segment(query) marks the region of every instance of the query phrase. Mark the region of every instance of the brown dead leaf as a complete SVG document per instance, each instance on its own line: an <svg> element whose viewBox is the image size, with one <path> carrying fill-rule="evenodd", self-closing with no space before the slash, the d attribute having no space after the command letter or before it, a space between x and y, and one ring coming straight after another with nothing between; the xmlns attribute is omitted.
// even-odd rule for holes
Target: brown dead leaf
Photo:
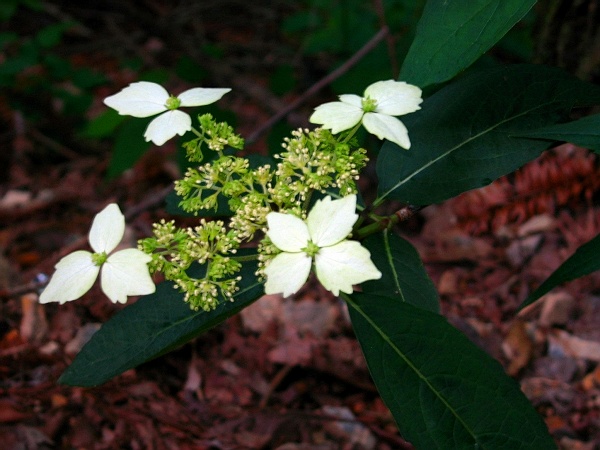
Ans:
<svg viewBox="0 0 600 450"><path fill-rule="evenodd" d="M32 344L41 343L46 337L48 330L48 326L44 306L38 303L38 295L34 293L29 293L21 296L21 302L22 316L20 326L20 333L23 340Z"/></svg>
<svg viewBox="0 0 600 450"><path fill-rule="evenodd" d="M509 360L509 367L507 368L507 372L510 376L514 376L529 363L533 353L534 345L526 329L526 324L523 320L516 319L512 324L505 339L504 340L502 346L505 355Z"/></svg>
<svg viewBox="0 0 600 450"><path fill-rule="evenodd" d="M575 305L575 301L572 295L571 295L565 291L558 291L556 292L552 292L544 296L541 301L542 305L540 314L539 323L541 326L548 327L558 325L566 325Z"/></svg>
<svg viewBox="0 0 600 450"><path fill-rule="evenodd" d="M6 423L19 422L24 420L30 417L30 414L23 412L19 406L13 401L9 399L0 399L0 423Z"/></svg>

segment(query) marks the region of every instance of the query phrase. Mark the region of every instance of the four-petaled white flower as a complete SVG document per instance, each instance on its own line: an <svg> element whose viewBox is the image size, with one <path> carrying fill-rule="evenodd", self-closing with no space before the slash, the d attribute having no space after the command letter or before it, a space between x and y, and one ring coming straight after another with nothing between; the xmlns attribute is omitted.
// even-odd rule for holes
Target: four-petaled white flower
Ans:
<svg viewBox="0 0 600 450"><path fill-rule="evenodd" d="M320 124L323 128L330 129L335 134L353 127L361 122L368 131L381 139L386 139L408 150L411 145L406 127L396 116L407 114L420 109L422 90L416 86L391 80L377 82L367 87L362 97L352 94L339 95L340 101L326 103L317 107L309 119L311 123Z"/></svg>
<svg viewBox="0 0 600 450"><path fill-rule="evenodd" d="M95 253L84 251L76 251L62 258L55 266L56 270L47 286L41 294L39 299L40 303L57 302L61 304L79 298L91 288L101 270L101 288L112 302L125 303L129 295L145 295L155 292L155 286L150 276L147 264L152 258L144 252L134 248L124 249L109 255L117 246L122 239L125 229L125 219L118 206L114 203L109 205L95 216L89 234L89 242Z"/></svg>
<svg viewBox="0 0 600 450"><path fill-rule="evenodd" d="M267 235L275 246L283 251L267 264L264 270L266 276L265 293L270 294L281 293L288 296L298 291L307 280L312 266L313 258L317 277L324 287L337 296L339 292L352 293L354 284L358 284L364 281L381 278L381 274L371 260L369 251L358 242L346 239L359 216L355 213L357 196L352 195L333 201L329 196L316 202L305 221L291 214L272 212L267 215L268 228Z"/></svg>
<svg viewBox="0 0 600 450"><path fill-rule="evenodd" d="M183 107L188 107L208 105L218 100L232 89L226 88L195 88L184 91L176 97L172 96L161 86L153 82L139 81L131 84L118 93L104 99L104 103L115 110L121 115L129 115L141 118L163 113L149 123L144 135L146 141L151 141L155 144L160 146L177 134L182 135L191 129L191 117L186 113L176 108Z"/></svg>

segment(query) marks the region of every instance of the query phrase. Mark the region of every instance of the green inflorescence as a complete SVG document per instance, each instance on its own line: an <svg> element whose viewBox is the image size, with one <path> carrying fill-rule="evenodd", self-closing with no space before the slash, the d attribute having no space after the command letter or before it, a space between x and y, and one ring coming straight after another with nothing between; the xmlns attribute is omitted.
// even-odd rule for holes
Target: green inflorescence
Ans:
<svg viewBox="0 0 600 450"><path fill-rule="evenodd" d="M231 213L228 225L219 220L209 222L204 219L194 228L178 228L173 221L154 224L153 236L140 241L140 249L152 256L150 270L161 272L183 292L185 300L195 310L212 310L223 300L232 300L238 289L242 257L235 255L241 245L254 239L257 232L264 233L266 229L266 215L274 211L286 212L305 218L312 192L333 193L341 197L357 192L356 181L367 161L366 150L359 148L353 139L345 143L339 142L327 129L297 129L282 145L284 150L276 157L277 165L266 164L253 169L248 159L229 154L231 149L242 149L244 142L228 124L216 122L209 113L199 117L200 130L196 132L198 137L184 145L189 162L201 163L204 159L203 147L212 153L206 163L189 169L181 180L175 183L175 191L181 199L180 207L189 213L198 214L202 211L217 211L220 205L227 204ZM261 276L264 265L279 252L266 237L262 237L254 257L260 263L257 275ZM203 276L189 275L199 271Z"/></svg>

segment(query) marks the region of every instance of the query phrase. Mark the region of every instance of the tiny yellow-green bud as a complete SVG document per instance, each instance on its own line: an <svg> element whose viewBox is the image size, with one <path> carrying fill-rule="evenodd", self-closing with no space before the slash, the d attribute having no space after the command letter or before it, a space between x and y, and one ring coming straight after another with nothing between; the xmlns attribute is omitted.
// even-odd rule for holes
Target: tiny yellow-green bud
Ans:
<svg viewBox="0 0 600 450"><path fill-rule="evenodd" d="M108 255L104 252L100 253L93 253L92 256L92 262L97 266L102 266L106 261L108 257Z"/></svg>
<svg viewBox="0 0 600 450"><path fill-rule="evenodd" d="M181 102L177 97L171 96L167 99L165 106L170 110L174 110L180 107Z"/></svg>
<svg viewBox="0 0 600 450"><path fill-rule="evenodd" d="M311 241L309 241L306 247L302 249L306 254L312 258L314 258L319 251L320 247L315 244Z"/></svg>
<svg viewBox="0 0 600 450"><path fill-rule="evenodd" d="M369 112L373 112L375 111L377 106L377 101L374 99L369 98L371 97L365 97L367 98L362 98L362 108L365 113Z"/></svg>

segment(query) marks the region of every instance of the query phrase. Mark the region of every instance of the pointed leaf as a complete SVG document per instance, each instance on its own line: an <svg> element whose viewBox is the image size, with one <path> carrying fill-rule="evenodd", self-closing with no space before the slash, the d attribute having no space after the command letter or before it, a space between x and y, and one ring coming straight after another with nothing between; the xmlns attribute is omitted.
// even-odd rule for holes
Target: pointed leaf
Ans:
<svg viewBox="0 0 600 450"><path fill-rule="evenodd" d="M77 386L96 386L125 371L151 359L155 358L177 347L213 327L255 301L263 292L262 284L257 281L255 276L256 264L245 264L241 274L243 278L234 301L222 303L212 312L192 311L170 282L165 282L159 285L155 294L141 298L135 303L125 308L104 324L101 328L83 348L59 379L59 383Z"/></svg>
<svg viewBox="0 0 600 450"><path fill-rule="evenodd" d="M425 269L418 253L411 243L400 237L387 231L377 235L371 236L362 243L370 251L372 260L375 265L382 273L381 279L366 282L361 285L363 293L368 294L389 295L393 292L397 295L399 300L435 313L439 313L439 301L437 292Z"/></svg>
<svg viewBox="0 0 600 450"><path fill-rule="evenodd" d="M403 65L400 76L401 80L423 87L448 80L462 70L468 67L497 42L527 13L536 2L535 0L473 0L468 2L439 0L428 0L418 25L416 35Z"/></svg>
<svg viewBox="0 0 600 450"><path fill-rule="evenodd" d="M571 281L600 269L600 234L588 242L579 247L571 257L570 257L560 266L521 304L520 309L532 303L547 293L555 287L569 281Z"/></svg>
<svg viewBox="0 0 600 450"><path fill-rule="evenodd" d="M147 126L148 120L143 120L135 119L125 121L119 128L116 135L115 144L112 154L111 160L107 172L107 177L111 179L119 175L126 170L132 167L145 152L150 148L150 144L144 141L143 136L145 130Z"/></svg>
<svg viewBox="0 0 600 450"><path fill-rule="evenodd" d="M572 107L600 103L600 87L586 83L558 69L529 65L516 65L475 72L442 89L424 102L421 110L403 118L413 146L407 152L388 142L384 144L377 161L377 170L380 182L378 204L385 198L398 200L415 205L424 205L442 201L470 189L481 187L514 170L537 156L548 146L548 142L512 137L564 120Z"/></svg>
<svg viewBox="0 0 600 450"><path fill-rule="evenodd" d="M519 385L505 374L500 364L472 343L441 316L389 297L357 293L345 297L348 301L351 320L379 393L390 409L403 436L419 449L499 449L524 450L556 448L541 418L520 390Z"/></svg>
<svg viewBox="0 0 600 450"><path fill-rule="evenodd" d="M576 145L590 149L596 153L600 154L600 114L588 116L572 122L545 127L520 134L516 137L524 137L554 141L570 142Z"/></svg>

